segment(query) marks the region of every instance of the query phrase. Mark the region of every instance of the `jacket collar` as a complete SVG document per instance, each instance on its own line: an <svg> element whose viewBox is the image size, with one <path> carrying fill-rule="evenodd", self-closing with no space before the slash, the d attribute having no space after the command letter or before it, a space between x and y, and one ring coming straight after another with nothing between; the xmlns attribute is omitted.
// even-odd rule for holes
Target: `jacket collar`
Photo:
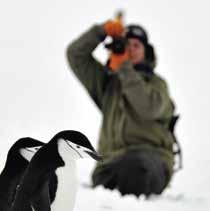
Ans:
<svg viewBox="0 0 210 211"><path fill-rule="evenodd" d="M154 73L153 69L150 67L151 66L145 63L139 63L135 65L134 64L134 69L137 71L142 73L146 76L150 78L151 77L155 74Z"/></svg>

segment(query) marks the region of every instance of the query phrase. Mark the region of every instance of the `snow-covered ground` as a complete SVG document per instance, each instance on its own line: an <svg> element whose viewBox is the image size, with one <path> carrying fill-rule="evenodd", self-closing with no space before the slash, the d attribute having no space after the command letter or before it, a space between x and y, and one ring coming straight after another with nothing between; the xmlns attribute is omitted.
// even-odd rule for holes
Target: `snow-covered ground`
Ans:
<svg viewBox="0 0 210 211"><path fill-rule="evenodd" d="M143 198L137 199L132 196L121 197L117 191L111 192L100 187L94 190L85 188L81 185L78 193L75 211L99 211L107 210L124 211L131 210L158 211L173 210L207 211L210 207L210 172L209 165L210 161L209 150L210 146L209 137L210 101L209 96L209 68L210 30L208 21L210 17L209 12L210 4L208 0L195 1L189 0L178 0L174 1L160 0L136 0L130 1L108 0L104 1L62 0L29 1L25 0L14 1L10 0L1 0L0 13L0 93L1 100L0 109L0 169L3 168L7 152L10 146L20 137L30 136L46 142L57 132L66 129L75 129L85 133L96 148L101 119L101 115L83 88L71 72L66 62L65 49L69 42L94 23L101 23L112 17L115 11L121 7L126 11L125 23L139 23L146 27L149 33L150 40L156 48L158 56L158 64L156 71L168 81L171 94L177 105L177 112L182 115L176 129L177 135L181 143L184 155L184 169L175 175L170 186L161 197L154 197L147 201ZM92 160L83 160L78 162L78 172L80 184L89 183L90 174L94 164ZM104 62L106 59L106 53L101 45L94 54Z"/></svg>

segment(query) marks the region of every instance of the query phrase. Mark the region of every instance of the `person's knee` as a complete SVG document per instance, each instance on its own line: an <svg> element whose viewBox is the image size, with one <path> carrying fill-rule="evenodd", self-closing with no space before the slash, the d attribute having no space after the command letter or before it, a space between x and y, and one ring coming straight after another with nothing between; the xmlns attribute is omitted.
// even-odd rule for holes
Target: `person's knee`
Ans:
<svg viewBox="0 0 210 211"><path fill-rule="evenodd" d="M122 195L131 194L138 196L142 194L148 196L151 194L161 194L165 188L168 182L168 174L167 167L161 158L161 157L153 153L130 152L114 161L108 165L95 171L92 178L93 182L93 186L103 185L104 187L112 190L114 189L118 189Z"/></svg>

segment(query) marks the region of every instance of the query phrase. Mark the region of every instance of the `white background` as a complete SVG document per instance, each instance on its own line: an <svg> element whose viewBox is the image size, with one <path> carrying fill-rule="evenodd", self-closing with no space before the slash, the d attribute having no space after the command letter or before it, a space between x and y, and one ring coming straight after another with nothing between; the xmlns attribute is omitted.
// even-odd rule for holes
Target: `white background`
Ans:
<svg viewBox="0 0 210 211"><path fill-rule="evenodd" d="M89 203L89 209L95 210L111 209L115 210L131 208L131 200L135 211L135 206L147 210L169 209L166 205L173 206L174 210L208 210L209 205L208 200L210 194L209 145L209 110L210 106L209 95L209 52L210 44L209 11L210 3L206 0L195 1L185 0L168 1L164 0L157 1L153 0L115 1L50 0L41 1L19 0L0 0L0 146L0 166L2 170L6 158L7 150L18 138L29 136L47 142L56 133L65 129L74 129L85 133L96 147L102 116L81 85L72 73L67 64L65 52L68 44L81 33L86 30L94 23L102 23L108 19L113 18L117 9L125 9L125 23L139 23L147 29L151 43L155 46L158 57L158 65L155 71L167 80L171 95L177 106L177 113L182 115L176 129L177 135L181 143L184 155L184 167L183 171L175 175L171 185L164 197L155 201L144 202L124 196L123 200L118 196L114 203L107 207L107 203L116 198L116 192L111 192L101 189L88 193L97 199L99 206ZM82 161L79 165L79 178L83 181L88 181L90 172L93 165L91 161ZM87 190L79 190L76 210L84 210L86 206L80 207L79 200L83 200L84 204L91 199L84 197ZM106 53L101 45L95 55L102 60L106 60ZM107 202L103 200L105 196L110 196Z"/></svg>

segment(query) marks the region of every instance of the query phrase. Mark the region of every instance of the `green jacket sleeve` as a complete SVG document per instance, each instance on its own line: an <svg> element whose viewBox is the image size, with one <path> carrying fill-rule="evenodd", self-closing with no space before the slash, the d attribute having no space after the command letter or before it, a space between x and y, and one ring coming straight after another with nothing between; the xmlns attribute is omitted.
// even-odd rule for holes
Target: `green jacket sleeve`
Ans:
<svg viewBox="0 0 210 211"><path fill-rule="evenodd" d="M77 77L82 83L85 87L99 108L101 109L103 93L104 93L104 89L106 78L106 68L93 57L92 53L99 43L105 39L105 33L102 26L98 25L93 26L93 27L83 34L77 39L70 44L67 49L67 58L71 68Z"/></svg>
<svg viewBox="0 0 210 211"><path fill-rule="evenodd" d="M134 111L138 115L142 118L146 120L162 119L169 118L172 116L174 108L169 96L168 91L166 84L163 80L156 76L153 77L150 81L146 81L140 73L134 70L130 62L124 62L121 66L118 73L118 77L121 83L122 91L123 96L125 100Z"/></svg>

